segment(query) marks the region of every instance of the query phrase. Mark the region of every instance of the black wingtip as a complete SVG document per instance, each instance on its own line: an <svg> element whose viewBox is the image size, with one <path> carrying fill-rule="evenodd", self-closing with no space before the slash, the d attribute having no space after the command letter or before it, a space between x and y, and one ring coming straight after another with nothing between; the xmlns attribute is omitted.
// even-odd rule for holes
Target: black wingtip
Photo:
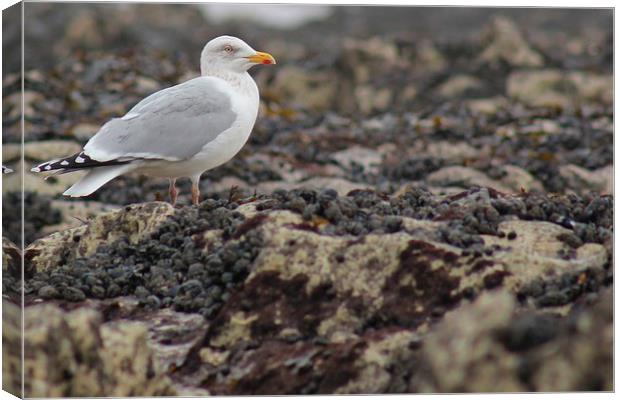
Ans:
<svg viewBox="0 0 620 400"><path fill-rule="evenodd" d="M49 161L38 165L32 168L31 171L36 173L57 171L61 170L67 172L67 171L87 169L96 167L113 165L124 164L128 163L128 161L123 161L113 160L101 162L93 159L82 152L80 152L69 157Z"/></svg>

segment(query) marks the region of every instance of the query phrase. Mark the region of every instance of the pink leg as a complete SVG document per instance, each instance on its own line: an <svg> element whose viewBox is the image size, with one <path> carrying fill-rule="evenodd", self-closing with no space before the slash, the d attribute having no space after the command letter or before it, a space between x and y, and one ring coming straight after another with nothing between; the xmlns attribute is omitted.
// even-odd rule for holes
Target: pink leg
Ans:
<svg viewBox="0 0 620 400"><path fill-rule="evenodd" d="M196 205L199 203L200 197L200 192L198 182L196 182L192 181L191 196L192 194L192 204Z"/></svg>
<svg viewBox="0 0 620 400"><path fill-rule="evenodd" d="M170 203L174 206L176 203L177 198L178 194L178 191L175 186L176 180L177 179L170 178L169 180L170 184L169 189Z"/></svg>

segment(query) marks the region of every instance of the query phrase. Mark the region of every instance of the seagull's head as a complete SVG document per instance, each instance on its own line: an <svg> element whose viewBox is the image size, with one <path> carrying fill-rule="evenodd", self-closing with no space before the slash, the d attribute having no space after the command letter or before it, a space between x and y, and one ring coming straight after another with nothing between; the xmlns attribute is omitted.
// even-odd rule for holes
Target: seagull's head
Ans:
<svg viewBox="0 0 620 400"><path fill-rule="evenodd" d="M221 68L238 72L244 72L253 66L259 64L276 64L275 59L270 54L261 52L255 50L241 39L230 36L220 36L209 41L205 46L201 55L201 67L203 71L209 68Z"/></svg>

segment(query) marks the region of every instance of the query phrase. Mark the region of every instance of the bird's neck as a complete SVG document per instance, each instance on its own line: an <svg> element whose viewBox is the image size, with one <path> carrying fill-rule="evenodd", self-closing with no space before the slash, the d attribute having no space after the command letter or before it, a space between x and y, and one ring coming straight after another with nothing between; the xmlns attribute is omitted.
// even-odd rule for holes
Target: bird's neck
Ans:
<svg viewBox="0 0 620 400"><path fill-rule="evenodd" d="M244 94L254 94L255 91L257 96L258 95L256 83L254 81L247 71L240 72L217 68L212 67L208 65L203 65L201 69L201 76L210 76L219 78L227 82L235 89Z"/></svg>

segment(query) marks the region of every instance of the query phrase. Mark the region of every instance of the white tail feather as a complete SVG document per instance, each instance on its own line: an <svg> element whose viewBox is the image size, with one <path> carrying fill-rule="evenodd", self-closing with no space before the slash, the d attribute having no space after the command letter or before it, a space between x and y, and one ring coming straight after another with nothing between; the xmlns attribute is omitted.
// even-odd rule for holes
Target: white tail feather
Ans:
<svg viewBox="0 0 620 400"><path fill-rule="evenodd" d="M134 168L134 165L126 164L122 165L99 167L93 168L88 174L81 178L81 180L74 184L67 190L62 195L73 197L80 197L89 195L109 181L122 174Z"/></svg>

